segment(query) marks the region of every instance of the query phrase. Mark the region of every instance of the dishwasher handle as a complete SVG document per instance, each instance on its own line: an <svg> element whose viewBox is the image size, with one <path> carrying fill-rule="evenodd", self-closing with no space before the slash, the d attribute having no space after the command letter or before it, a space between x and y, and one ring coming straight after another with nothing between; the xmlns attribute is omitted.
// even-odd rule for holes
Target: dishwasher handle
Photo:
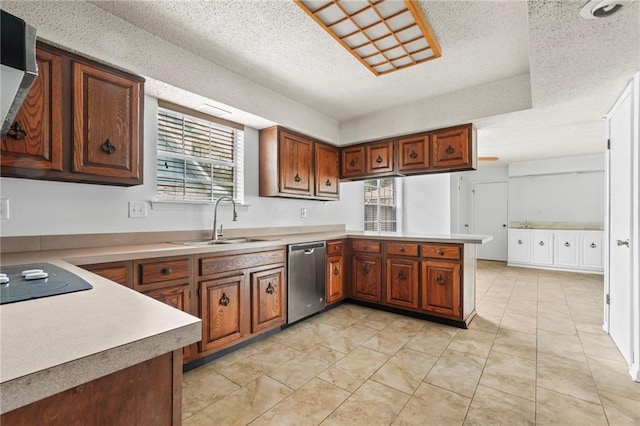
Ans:
<svg viewBox="0 0 640 426"><path fill-rule="evenodd" d="M315 248L310 248L312 249L304 249L304 254L306 255L310 255L314 253L315 252Z"/></svg>
<svg viewBox="0 0 640 426"><path fill-rule="evenodd" d="M304 251L305 254L310 254L314 253L315 249L321 249L326 247L325 241L317 241L319 242L314 242L298 244L288 246L288 252Z"/></svg>

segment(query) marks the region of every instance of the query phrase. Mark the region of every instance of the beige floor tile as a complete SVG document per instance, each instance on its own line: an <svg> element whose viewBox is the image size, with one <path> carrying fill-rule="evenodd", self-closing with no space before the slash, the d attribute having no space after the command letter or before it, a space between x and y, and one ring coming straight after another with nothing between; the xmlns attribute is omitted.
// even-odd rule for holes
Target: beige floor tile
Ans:
<svg viewBox="0 0 640 426"><path fill-rule="evenodd" d="M239 386L216 372L211 372L207 374L197 370L193 370L184 374L184 382L182 392L182 417L185 419L239 389Z"/></svg>
<svg viewBox="0 0 640 426"><path fill-rule="evenodd" d="M546 313L538 313L538 329L543 330L552 331L560 333L571 334L575 334L577 333L574 322L570 316L558 315Z"/></svg>
<svg viewBox="0 0 640 426"><path fill-rule="evenodd" d="M491 350L491 347L495 338L495 334L481 331L466 329L468 330L460 330L449 344L447 348L455 351L467 353L474 356L486 358Z"/></svg>
<svg viewBox="0 0 640 426"><path fill-rule="evenodd" d="M610 336L603 331L600 331L596 333L592 333L581 331L579 335L584 351L587 355L610 359L616 361L621 361L624 359Z"/></svg>
<svg viewBox="0 0 640 426"><path fill-rule="evenodd" d="M358 326L359 325L379 330L386 328L390 324L401 317L399 315L382 311L374 311L358 322Z"/></svg>
<svg viewBox="0 0 640 426"><path fill-rule="evenodd" d="M328 325L321 322L310 322L304 321L300 325L312 333L324 339L328 338L336 334L342 330L339 328Z"/></svg>
<svg viewBox="0 0 640 426"><path fill-rule="evenodd" d="M536 335L514 331L513 330L501 328L498 332L492 348L492 350L536 361L536 346L537 344Z"/></svg>
<svg viewBox="0 0 640 426"><path fill-rule="evenodd" d="M211 371L218 371L225 368L234 363L243 359L245 359L259 351L252 346L254 345L250 345L239 349L232 352L215 360L204 365L198 368L198 371L208 372Z"/></svg>
<svg viewBox="0 0 640 426"><path fill-rule="evenodd" d="M432 368L424 380L424 381L460 394L465 396L472 397L480 378L486 359L447 349Z"/></svg>
<svg viewBox="0 0 640 426"><path fill-rule="evenodd" d="M440 356L457 333L457 329L453 330L449 329L425 327L420 331L409 341L405 345L405 347L430 354L436 356Z"/></svg>
<svg viewBox="0 0 640 426"><path fill-rule="evenodd" d="M348 391L353 392L375 373L389 358L388 355L362 347L360 347L348 354L326 370L317 376L328 382Z"/></svg>
<svg viewBox="0 0 640 426"><path fill-rule="evenodd" d="M345 425L352 426L357 424L366 425L389 425L395 418L402 409L410 397L409 395L374 381L367 381L355 392L322 423L322 425Z"/></svg>
<svg viewBox="0 0 640 426"><path fill-rule="evenodd" d="M296 391L251 423L252 426L265 425L291 426L310 425L318 425L345 400L352 394L324 381L316 378L312 380Z"/></svg>
<svg viewBox="0 0 640 426"><path fill-rule="evenodd" d="M363 343L362 346L390 355L394 354L404 346L409 340L413 338L414 334L411 332L400 330L389 331L384 329Z"/></svg>
<svg viewBox="0 0 640 426"><path fill-rule="evenodd" d="M323 345L341 352L347 353L352 351L379 331L371 328L358 325L352 325L324 341Z"/></svg>
<svg viewBox="0 0 640 426"><path fill-rule="evenodd" d="M462 424L470 404L471 399L458 394L427 383L422 383L397 417L392 425L405 426L413 425L417 426L460 425Z"/></svg>
<svg viewBox="0 0 640 426"><path fill-rule="evenodd" d="M640 402L605 392L600 392L600 398L610 425L640 425Z"/></svg>
<svg viewBox="0 0 640 426"><path fill-rule="evenodd" d="M499 328L500 322L501 322L502 314L498 316L491 316L487 315L477 314L473 319L469 327L470 330L474 330L496 334Z"/></svg>
<svg viewBox="0 0 640 426"><path fill-rule="evenodd" d="M587 401L594 403L599 403L599 398L587 363L554 356L547 354L539 353L537 363L537 386Z"/></svg>
<svg viewBox="0 0 640 426"><path fill-rule="evenodd" d="M587 360L597 388L599 392L604 392L620 396L640 402L640 383L632 381L628 371L628 365L623 361L616 361L605 358L601 358L592 356L587 356Z"/></svg>
<svg viewBox="0 0 640 426"><path fill-rule="evenodd" d="M495 351L492 351L485 365L480 381L480 385L493 388L509 394L535 401L536 375L536 362L534 361Z"/></svg>
<svg viewBox="0 0 640 426"><path fill-rule="evenodd" d="M572 359L583 362L586 361L585 355L583 351L581 342L577 335L573 335L551 331L543 330L538 330L538 352L549 354L565 358Z"/></svg>
<svg viewBox="0 0 640 426"><path fill-rule="evenodd" d="M205 409L190 417L184 422L184 426L240 425L245 425L272 407L290 394L292 390L278 382L266 376L261 377L229 395L214 403Z"/></svg>
<svg viewBox="0 0 640 426"><path fill-rule="evenodd" d="M317 345L305 351L305 353L309 354L310 356L324 360L331 364L337 361L345 356L346 354L327 347L322 345Z"/></svg>
<svg viewBox="0 0 640 426"><path fill-rule="evenodd" d="M478 388L473 398L465 420L464 425L477 425L481 426L488 425L535 425L535 401L519 397L509 393L504 393L499 390L483 386L481 384Z"/></svg>
<svg viewBox="0 0 640 426"><path fill-rule="evenodd" d="M306 353L302 353L296 357L286 362L268 373L270 377L280 382L293 389L298 389L317 375L329 367L331 363L319 358L310 355Z"/></svg>
<svg viewBox="0 0 640 426"><path fill-rule="evenodd" d="M436 361L437 357L410 349L405 348L399 351L386 362L371 378L371 379L404 392L411 394L415 391Z"/></svg>
<svg viewBox="0 0 640 426"><path fill-rule="evenodd" d="M243 386L254 380L263 374L267 373L300 354L301 352L278 343L274 343L265 347L248 357L240 360L224 368L218 369L219 373L236 383Z"/></svg>
<svg viewBox="0 0 640 426"><path fill-rule="evenodd" d="M409 317L403 317L401 316L390 324L386 329L391 332L397 331L415 335L417 333L430 323L429 322Z"/></svg>
<svg viewBox="0 0 640 426"><path fill-rule="evenodd" d="M515 331L532 334L536 333L537 322L535 317L520 314L512 312L505 312L501 324L501 328L506 328Z"/></svg>
<svg viewBox="0 0 640 426"><path fill-rule="evenodd" d="M287 329L276 335L277 341L281 344L297 350L303 351L315 346L326 339L314 333L310 329L299 326L295 326L296 330Z"/></svg>
<svg viewBox="0 0 640 426"><path fill-rule="evenodd" d="M607 425L602 406L549 390L542 388L537 388L536 415L536 424L541 425L574 425L578 426L587 425L592 426Z"/></svg>

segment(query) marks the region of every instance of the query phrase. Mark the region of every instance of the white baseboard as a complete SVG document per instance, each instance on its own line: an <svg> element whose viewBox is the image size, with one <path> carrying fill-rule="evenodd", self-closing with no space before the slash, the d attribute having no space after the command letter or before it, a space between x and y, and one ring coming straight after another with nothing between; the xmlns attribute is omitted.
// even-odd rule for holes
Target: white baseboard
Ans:
<svg viewBox="0 0 640 426"><path fill-rule="evenodd" d="M595 274L604 275L604 269L588 269L574 268L562 267L551 265L545 265L525 263L512 262L508 262L506 266L520 267L534 269L538 269L555 271L580 273Z"/></svg>

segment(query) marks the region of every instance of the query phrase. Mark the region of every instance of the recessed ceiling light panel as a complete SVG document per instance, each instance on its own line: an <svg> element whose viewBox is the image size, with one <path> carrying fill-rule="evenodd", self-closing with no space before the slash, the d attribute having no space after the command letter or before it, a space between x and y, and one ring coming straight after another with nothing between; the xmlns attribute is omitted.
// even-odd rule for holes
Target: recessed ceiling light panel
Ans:
<svg viewBox="0 0 640 426"><path fill-rule="evenodd" d="M411 0L293 0L300 7L346 49L374 74L378 76L405 68L440 57L441 51L439 44L418 2Z"/></svg>

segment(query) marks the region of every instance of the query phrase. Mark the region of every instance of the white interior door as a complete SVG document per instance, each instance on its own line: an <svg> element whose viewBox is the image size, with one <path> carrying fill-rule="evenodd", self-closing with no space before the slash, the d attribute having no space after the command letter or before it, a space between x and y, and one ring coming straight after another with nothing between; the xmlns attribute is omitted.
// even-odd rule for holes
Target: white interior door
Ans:
<svg viewBox="0 0 640 426"><path fill-rule="evenodd" d="M507 221L508 217L508 189L507 182L502 181L500 182L478 182L473 185L473 233L483 235L493 235L493 240L488 243L477 246L477 259L507 261L508 231Z"/></svg>
<svg viewBox="0 0 640 426"><path fill-rule="evenodd" d="M631 363L632 319L631 312L632 300L631 253L629 240L631 233L631 206L632 194L631 190L632 150L631 92L628 90L609 120L609 137L611 142L609 156L609 192L610 196L609 227L609 295L610 299L609 314L609 333L627 362Z"/></svg>

